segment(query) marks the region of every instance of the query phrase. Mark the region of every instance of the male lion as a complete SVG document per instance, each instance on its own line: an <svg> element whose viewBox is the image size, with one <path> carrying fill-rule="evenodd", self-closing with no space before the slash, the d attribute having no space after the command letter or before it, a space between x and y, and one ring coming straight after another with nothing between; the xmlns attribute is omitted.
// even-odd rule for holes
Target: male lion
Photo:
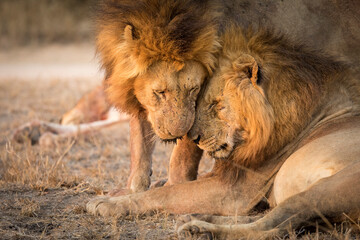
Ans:
<svg viewBox="0 0 360 240"><path fill-rule="evenodd" d="M191 138L196 139L198 146L220 161L220 174L227 174L223 179L237 175L242 167L253 169L269 161L278 161L281 167L275 178L270 199L275 208L261 218L251 223L232 225L226 225L227 218L205 216L185 218L189 221L178 229L180 234L190 233L197 234L212 233L220 238L263 237L286 233L289 226L295 229L314 218L340 221L338 217L356 219L360 217L360 82L347 66L325 57L318 56L297 45L292 45L283 37L265 31L256 33L243 31L235 27L225 34L223 41L224 58L220 58L220 67L200 97L197 106L197 118L189 134ZM287 156L274 159L278 152L286 152Z"/></svg>
<svg viewBox="0 0 360 240"><path fill-rule="evenodd" d="M273 188L273 203L279 205L261 220L249 225L240 225L239 229L251 229L240 233L247 235L251 230L270 231L277 225L282 232L291 220L294 227L310 218L318 216L319 211L327 216L336 216L344 212L352 216L357 216L360 205L359 183L360 171L359 165L360 123L360 84L349 67L326 56L322 56L299 45L293 44L284 37L272 34L268 31L243 31L239 28L231 28L222 39L223 49L219 57L219 68L201 94L197 106L197 115L189 136L197 142L201 148L209 152L217 160L211 176L190 182L150 190L146 192L117 197L102 197L90 201L86 207L90 213L104 215L121 215L142 213L156 209L161 209L176 213L195 213L226 215L247 214L264 197L269 197L269 192ZM213 225L196 220L180 227L180 232L197 228L200 232L211 231L218 233L234 227ZM241 235L237 230L235 236ZM299 214L293 218L288 217ZM280 172L276 174L282 165Z"/></svg>
<svg viewBox="0 0 360 240"><path fill-rule="evenodd" d="M100 5L97 20L97 47L101 61L106 73L105 89L109 102L131 116L130 124L131 132L131 171L127 187L133 192L144 191L149 187L151 171L151 154L153 150L155 133L162 139L174 141L178 139L171 161L181 161L181 165L175 164L178 174L168 180L168 184L195 179L197 175L197 168L202 152L193 142L184 137L191 127L195 116L195 104L200 88L206 77L211 74L216 59L214 55L218 48L219 44L217 40L217 27L214 16L215 8L208 0L204 1L188 0L181 1L167 0L142 0L138 1L128 0L104 0Z"/></svg>

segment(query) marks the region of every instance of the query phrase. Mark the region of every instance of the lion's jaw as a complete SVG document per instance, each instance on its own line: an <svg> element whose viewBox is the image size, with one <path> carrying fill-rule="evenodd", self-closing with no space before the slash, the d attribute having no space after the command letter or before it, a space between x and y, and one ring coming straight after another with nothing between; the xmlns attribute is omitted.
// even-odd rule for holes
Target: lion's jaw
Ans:
<svg viewBox="0 0 360 240"><path fill-rule="evenodd" d="M247 70L254 65L248 63L248 56L244 57L229 61L222 60L218 69L208 83L203 89L197 103L196 119L192 128L189 133L189 137L193 139L201 149L207 151L210 155L216 159L222 159L227 158L231 155L245 160L255 158L266 146L272 133L274 124L274 117L273 110L266 98L262 86L255 84L250 80L251 75L256 72Z"/></svg>
<svg viewBox="0 0 360 240"><path fill-rule="evenodd" d="M216 159L223 159L229 157L235 147L242 143L242 127L235 123L235 116L234 111L228 111L231 107L226 106L227 102L224 101L225 97L223 94L223 90L225 86L225 82L220 73L216 73L208 84L204 87L197 103L196 118L193 126L187 135L196 142L201 149L208 152L209 155ZM227 115L227 120L223 119L221 115Z"/></svg>
<svg viewBox="0 0 360 240"><path fill-rule="evenodd" d="M162 61L154 64L143 74L138 77L135 81L135 94L140 103L144 106L148 113L148 119L152 125L154 131L162 140L171 140L182 137L190 130L195 118L195 110L196 100L202 84L207 74L205 69L200 63L193 61L186 62L183 67L179 70L177 66L168 62Z"/></svg>
<svg viewBox="0 0 360 240"><path fill-rule="evenodd" d="M241 141L241 134L238 133L242 130L229 127L227 129L225 125L224 127L226 128L222 130L223 131L218 131L216 134L211 137L207 138L206 139L204 135L204 139L200 140L198 146L205 151L212 157L216 159L225 159L229 157L234 150L234 149Z"/></svg>

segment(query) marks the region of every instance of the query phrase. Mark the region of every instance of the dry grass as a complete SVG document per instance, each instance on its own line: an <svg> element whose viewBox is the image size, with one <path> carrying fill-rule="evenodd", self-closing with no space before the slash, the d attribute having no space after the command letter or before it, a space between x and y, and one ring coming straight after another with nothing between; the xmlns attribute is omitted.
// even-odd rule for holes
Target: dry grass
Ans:
<svg viewBox="0 0 360 240"><path fill-rule="evenodd" d="M117 185L125 186L129 168L129 125L125 123L86 137L81 136L75 139L65 139L57 143L55 147L50 149L42 149L38 146L32 146L28 143L22 145L9 141L13 129L25 122L37 118L48 120L57 121L63 112L70 108L82 94L97 83L84 80L63 81L59 80L32 82L13 79L0 80L0 216L0 235L2 239L102 239L106 238L115 239L177 239L174 229L175 221L175 216L160 212L147 216L130 216L119 219L96 217L86 214L85 205L87 201L95 196L111 189ZM288 239L359 239L359 236L350 231L350 220L338 226L324 229L315 226L312 233L307 233L303 230L297 231L289 231ZM162 145L158 144L155 151L153 167L154 171L153 177L154 181L165 177L167 163L172 149L172 145ZM211 161L204 161L201 166L201 171L207 171L211 166Z"/></svg>
<svg viewBox="0 0 360 240"><path fill-rule="evenodd" d="M63 0L59 1L55 0L0 0L0 46L7 47L12 46L33 44L53 42L66 42L90 40L92 37L91 17L92 13L90 6L95 4L93 0Z"/></svg>
<svg viewBox="0 0 360 240"><path fill-rule="evenodd" d="M132 216L119 220L90 216L85 212L85 204L91 198L113 188L117 185L125 186L129 168L128 127L126 123L99 133L74 139L67 139L57 142L56 147L49 149L42 149L38 146L31 146L30 142L22 145L9 141L13 129L25 122L35 118L57 121L63 112L70 108L82 94L97 83L84 80L64 81L59 80L34 82L10 79L12 80L0 80L0 157L0 207L1 211L0 222L0 235L2 239L17 239L46 238L59 239L63 238L98 239L106 238L129 239L168 239L175 238L173 228L173 216L169 216L164 213L159 213L152 216ZM170 155L172 146L159 145L154 156L154 179L166 176L166 162Z"/></svg>

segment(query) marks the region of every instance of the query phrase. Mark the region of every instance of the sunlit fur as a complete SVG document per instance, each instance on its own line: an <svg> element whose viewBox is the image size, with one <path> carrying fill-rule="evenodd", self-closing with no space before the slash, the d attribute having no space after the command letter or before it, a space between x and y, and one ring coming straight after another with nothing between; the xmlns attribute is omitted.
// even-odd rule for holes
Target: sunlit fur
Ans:
<svg viewBox="0 0 360 240"><path fill-rule="evenodd" d="M214 54L219 45L216 36L217 27L214 22L214 17L212 13L212 7L208 1L186 0L181 1L167 0L103 0L100 5L97 18L97 47L106 76L106 92L111 103L122 110L134 115L143 108L134 95L134 79L145 72L152 65L162 60L170 63L179 71L187 61L192 60L199 62L211 73L215 60ZM157 79L144 79L150 82Z"/></svg>
<svg viewBox="0 0 360 240"><path fill-rule="evenodd" d="M359 83L348 76L351 71L345 64L335 61L330 58L309 50L304 46L293 44L282 35L263 30L256 31L250 30L245 31L237 27L232 27L223 35L222 42L223 48L219 63L219 69L214 75L199 101L196 120L189 134L195 139L199 134L204 141L214 136L217 136L217 145L206 150L200 139L199 146L205 150L212 151L227 143L233 149L225 149L223 155L229 157L225 160L219 155L215 167L215 171L228 181L236 181L244 168L255 168L279 151L296 137L317 117L330 114L334 111L341 109L341 104L348 105L354 103L357 107L359 103ZM207 109L213 101L221 106L214 108L217 113L209 114L200 108ZM258 66L254 73L253 69L254 65ZM338 95L339 90L344 93ZM215 158L217 154L211 153Z"/></svg>

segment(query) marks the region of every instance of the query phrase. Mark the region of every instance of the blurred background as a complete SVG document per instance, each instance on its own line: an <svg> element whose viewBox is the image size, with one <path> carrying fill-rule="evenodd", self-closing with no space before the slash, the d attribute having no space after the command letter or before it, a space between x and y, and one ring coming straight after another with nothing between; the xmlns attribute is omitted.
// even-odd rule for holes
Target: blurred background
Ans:
<svg viewBox="0 0 360 240"><path fill-rule="evenodd" d="M2 49L7 48L12 48L20 46L37 45L55 43L92 42L93 38L91 19L91 10L93 1L89 0L0 0L0 45Z"/></svg>
<svg viewBox="0 0 360 240"><path fill-rule="evenodd" d="M0 78L16 78L29 79L53 77L64 78L102 78L99 74L97 62L95 58L93 22L92 17L95 0L0 0Z"/></svg>

